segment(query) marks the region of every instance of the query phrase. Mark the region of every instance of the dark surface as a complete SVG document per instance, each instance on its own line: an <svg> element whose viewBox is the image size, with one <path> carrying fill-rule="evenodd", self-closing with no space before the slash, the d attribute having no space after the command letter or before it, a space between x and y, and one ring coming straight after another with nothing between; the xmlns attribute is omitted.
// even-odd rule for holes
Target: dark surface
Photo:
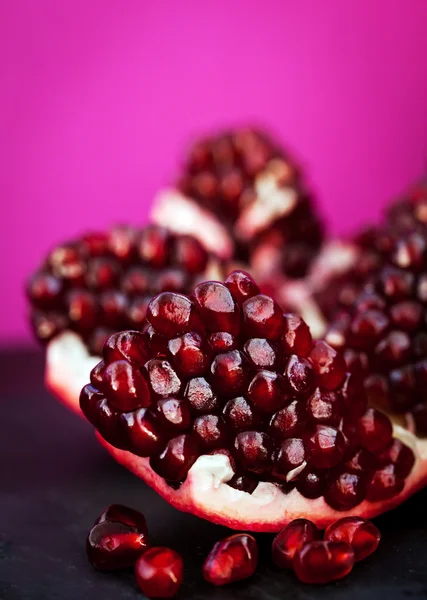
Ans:
<svg viewBox="0 0 427 600"><path fill-rule="evenodd" d="M87 562L84 549L85 539L91 524L105 506L116 501L142 510L146 516L152 541L156 544L170 546L182 553L186 567L185 581L177 598L197 600L235 598L249 600L302 599L370 599L427 598L427 490L419 494L404 506L375 520L383 535L379 550L371 557L357 566L345 580L321 587L300 584L291 573L280 572L273 567L270 558L271 535L257 535L260 546L260 566L255 576L249 581L222 588L215 588L204 582L201 575L202 561L215 541L227 534L227 530L174 510L143 483L117 465L97 443L89 426L54 400L43 388L43 357L41 352L0 352L1 383L0 490L0 600L113 600L144 598L136 588L131 571L119 574L97 573Z"/></svg>

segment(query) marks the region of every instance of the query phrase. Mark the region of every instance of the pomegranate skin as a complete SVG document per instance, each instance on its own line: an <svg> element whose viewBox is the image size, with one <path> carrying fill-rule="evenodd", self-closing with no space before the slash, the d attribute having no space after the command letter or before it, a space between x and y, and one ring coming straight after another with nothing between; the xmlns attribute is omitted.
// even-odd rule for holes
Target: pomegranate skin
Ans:
<svg viewBox="0 0 427 600"><path fill-rule="evenodd" d="M175 551L169 548L163 547L152 547L139 557L135 565L135 574L137 584L143 593L149 598L171 598L175 596L181 586L183 579L184 565L182 557Z"/></svg>
<svg viewBox="0 0 427 600"><path fill-rule="evenodd" d="M293 569L293 559L296 553L305 543L321 539L320 532L312 522L306 519L296 519L280 531L273 541L272 548L272 559L276 566L286 569Z"/></svg>
<svg viewBox="0 0 427 600"><path fill-rule="evenodd" d="M324 534L325 541L344 542L350 544L354 552L354 560L358 561L362 560L373 553L377 548L381 538L381 534L377 527L368 520L357 517L345 517L330 525L326 530Z"/></svg>
<svg viewBox="0 0 427 600"><path fill-rule="evenodd" d="M135 527L115 521L104 521L93 526L88 535L86 546L86 550L88 558L93 567L99 570L119 570L133 566L136 560L147 548L147 541L145 533L138 531Z"/></svg>
<svg viewBox="0 0 427 600"><path fill-rule="evenodd" d="M314 541L305 544L296 552L293 561L293 565L295 573L299 580L304 583L313 584L325 584L343 578L351 572L354 564L354 552L350 544L344 542L318 541Z"/></svg>
<svg viewBox="0 0 427 600"><path fill-rule="evenodd" d="M258 549L256 541L251 535L245 534L237 534L228 537L216 543L210 552L203 566L203 575L205 580L216 586L220 586L251 577L254 573L256 569L258 560Z"/></svg>

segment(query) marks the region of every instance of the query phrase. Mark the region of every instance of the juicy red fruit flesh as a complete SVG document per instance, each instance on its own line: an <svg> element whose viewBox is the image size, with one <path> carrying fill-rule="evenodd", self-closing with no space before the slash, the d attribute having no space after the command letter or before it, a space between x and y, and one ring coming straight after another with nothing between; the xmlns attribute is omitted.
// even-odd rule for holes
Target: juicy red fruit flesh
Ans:
<svg viewBox="0 0 427 600"><path fill-rule="evenodd" d="M103 521L103 522L95 524L89 533L86 544L86 551L89 560L94 567L99 570L113 570L127 568L133 565L138 557L146 550L147 546L146 532L140 532L136 527L115 521Z"/></svg>
<svg viewBox="0 0 427 600"><path fill-rule="evenodd" d="M311 521L304 519L296 519L279 532L273 541L272 548L272 555L273 561L278 567L288 569L293 568L293 560L296 552L306 543L320 539L320 532L317 528Z"/></svg>
<svg viewBox="0 0 427 600"><path fill-rule="evenodd" d="M331 541L314 541L305 544L299 549L296 552L293 559L293 567L296 575L300 581L310 584L323 584L343 578L351 572L354 564L354 553L352 547L347 542Z"/></svg>
<svg viewBox="0 0 427 600"><path fill-rule="evenodd" d="M182 583L183 579L184 565L182 557L174 550L164 547L152 547L139 557L135 565L135 571L136 581L141 591L149 598L171 598L176 595Z"/></svg>
<svg viewBox="0 0 427 600"><path fill-rule="evenodd" d="M377 527L367 520L357 517L346 517L330 525L326 530L323 538L328 541L343 542L350 544L353 549L355 562L362 560L374 552L377 548L381 538L381 534Z"/></svg>
<svg viewBox="0 0 427 600"><path fill-rule="evenodd" d="M206 580L216 586L220 586L251 577L254 573L256 569L258 560L258 549L257 544L254 538L247 534L237 534L226 538L216 543L210 552L203 566L203 575Z"/></svg>

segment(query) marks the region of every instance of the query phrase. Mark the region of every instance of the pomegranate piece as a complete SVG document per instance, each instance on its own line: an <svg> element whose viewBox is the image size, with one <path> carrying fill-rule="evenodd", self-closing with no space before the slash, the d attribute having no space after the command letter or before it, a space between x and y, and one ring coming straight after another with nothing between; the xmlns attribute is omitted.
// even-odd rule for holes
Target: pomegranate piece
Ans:
<svg viewBox="0 0 427 600"><path fill-rule="evenodd" d="M350 573L353 567L355 558L351 545L345 542L337 541L313 541L305 544L299 549L295 553L293 560L293 567L296 575L300 581L310 584L323 584L343 578Z"/></svg>
<svg viewBox="0 0 427 600"><path fill-rule="evenodd" d="M251 535L245 534L237 534L228 537L216 543L210 552L203 566L203 575L206 580L216 586L220 586L251 577L254 573L256 569L258 560L258 549L256 541Z"/></svg>
<svg viewBox="0 0 427 600"><path fill-rule="evenodd" d="M337 521L329 526L324 533L324 540L334 542L346 542L352 546L354 553L354 560L358 561L362 560L373 553L377 548L381 538L381 534L377 527L367 520L359 517L346 517Z"/></svg>
<svg viewBox="0 0 427 600"><path fill-rule="evenodd" d="M145 596L149 598L171 598L176 595L183 581L184 567L184 563L182 557L175 551L169 548L163 547L152 547L139 557L135 565L135 573L137 585Z"/></svg>
<svg viewBox="0 0 427 600"><path fill-rule="evenodd" d="M136 528L139 532L144 534L147 538L148 534L145 517L141 512L126 506L118 504L112 504L105 508L101 515L96 519L95 525L106 521L111 521L121 523Z"/></svg>
<svg viewBox="0 0 427 600"><path fill-rule="evenodd" d="M146 533L139 531L136 527L115 521L104 521L97 524L90 530L86 544L86 550L88 558L93 567L99 570L115 570L127 568L133 566L138 557L147 549Z"/></svg>
<svg viewBox="0 0 427 600"><path fill-rule="evenodd" d="M293 567L293 560L296 552L302 548L305 543L311 542L316 540L320 540L321 536L320 532L317 528L311 521L304 519L296 519L290 523L277 534L273 541L272 548L272 555L273 561L279 568L290 569Z"/></svg>

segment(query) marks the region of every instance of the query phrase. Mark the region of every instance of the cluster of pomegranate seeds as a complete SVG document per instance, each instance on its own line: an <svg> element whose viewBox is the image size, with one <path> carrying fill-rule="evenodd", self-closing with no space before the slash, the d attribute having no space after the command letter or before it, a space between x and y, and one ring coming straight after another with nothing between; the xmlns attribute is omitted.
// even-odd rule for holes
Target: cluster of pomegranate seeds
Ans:
<svg viewBox="0 0 427 600"><path fill-rule="evenodd" d="M215 214L228 227L236 244L236 259L251 263L251 256L267 249L280 254L281 259L280 270L290 277L303 277L322 242L323 235L322 228L310 198L305 191L296 166L276 143L265 133L254 129L242 128L197 141L189 151L185 164L185 172L178 184L181 191ZM260 230L252 231L252 227L242 226L242 213L251 209L256 203L263 204L263 209L259 211L262 220L270 210L277 210ZM286 198L280 198L280 192L284 190Z"/></svg>
<svg viewBox="0 0 427 600"><path fill-rule="evenodd" d="M246 534L235 534L221 540L215 544L207 557L203 567L203 575L206 580L216 586L221 586L248 578L252 576L256 569L258 561L258 547L256 541L253 536Z"/></svg>
<svg viewBox="0 0 427 600"><path fill-rule="evenodd" d="M349 574L353 567L354 562L362 560L374 552L378 546L381 536L379 531L370 521L357 517L347 517L341 519L329 526L322 537L321 533L311 521L304 519L298 519L291 522L275 537L272 547L272 555L274 563L280 568L293 569L297 577L304 583L317 584L324 584L344 577Z"/></svg>
<svg viewBox="0 0 427 600"><path fill-rule="evenodd" d="M367 408L366 397L358 375L347 373L343 356L324 341L313 341L307 326L297 314L283 314L273 299L260 293L254 281L245 272L235 271L224 282L205 282L196 286L191 297L175 293L161 293L150 302L147 312L149 327L145 332L130 331L114 334L104 346L103 359L91 372L91 382L81 392L80 403L83 413L109 443L143 457L149 457L151 468L171 485L182 483L198 456L218 452L228 455L235 475L228 485L251 494L259 481L273 482L287 493L295 488L306 498L323 497L332 508L347 511L367 499L372 501L388 499L401 492L414 460L412 451L392 437L392 427L388 417L377 409Z"/></svg>
<svg viewBox="0 0 427 600"><path fill-rule="evenodd" d="M28 282L27 291L31 306L31 322L36 335L44 344L66 329L76 331L85 340L92 354L99 355L105 341L112 333L129 328L140 329L145 323L146 309L152 297L162 291L189 292L205 270L208 260L208 254L197 240L190 236L173 234L158 226L150 225L140 229L129 227L117 227L106 233L93 233L71 242L58 246L51 251L41 267Z"/></svg>

